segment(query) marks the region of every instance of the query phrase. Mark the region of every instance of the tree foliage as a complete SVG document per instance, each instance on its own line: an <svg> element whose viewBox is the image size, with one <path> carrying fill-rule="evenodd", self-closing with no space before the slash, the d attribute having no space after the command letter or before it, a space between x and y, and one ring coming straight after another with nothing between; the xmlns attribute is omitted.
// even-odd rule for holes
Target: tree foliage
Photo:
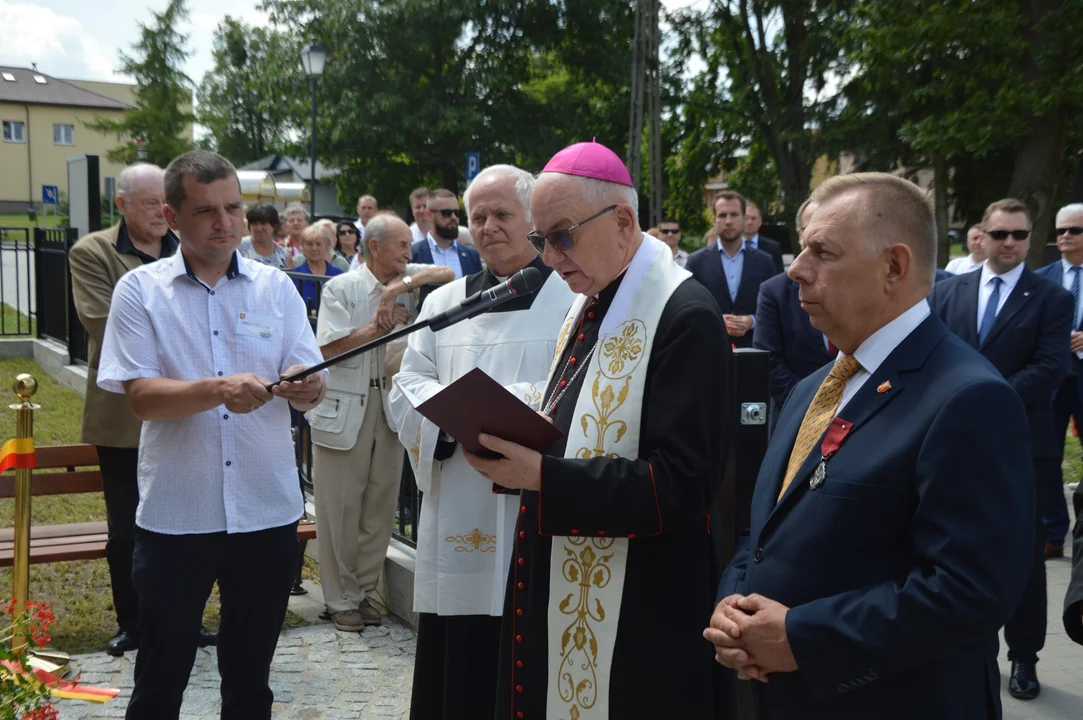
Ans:
<svg viewBox="0 0 1083 720"><path fill-rule="evenodd" d="M122 72L133 77L137 83L135 108L125 112L122 120L99 119L87 126L92 129L116 135L122 144L108 153L110 161L128 164L137 161L137 151L134 141L141 141L146 148L148 161L164 167L170 160L193 147L189 135L193 123L191 81L180 69L189 54L186 37L177 31L178 24L189 16L185 0L171 0L165 10L153 13L153 22L149 25L140 23L140 40L133 45L133 55L121 53Z"/></svg>
<svg viewBox="0 0 1083 720"><path fill-rule="evenodd" d="M300 39L277 30L250 26L227 15L215 31L213 48L214 68L204 76L197 93L200 123L210 131L205 144L230 159L236 165L241 165L271 153L285 150L291 143L291 133L309 109L308 85L300 67Z"/></svg>

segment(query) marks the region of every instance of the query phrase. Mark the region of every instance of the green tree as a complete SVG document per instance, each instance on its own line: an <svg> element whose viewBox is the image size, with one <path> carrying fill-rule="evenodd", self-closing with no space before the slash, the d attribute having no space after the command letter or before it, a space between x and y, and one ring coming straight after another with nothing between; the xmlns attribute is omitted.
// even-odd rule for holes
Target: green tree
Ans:
<svg viewBox="0 0 1083 720"><path fill-rule="evenodd" d="M198 89L199 120L209 131L205 144L240 165L274 152L284 151L291 143L290 136L309 107L308 88L299 63L301 41L280 31L250 26L227 15L215 31L213 48L214 66L204 77Z"/></svg>
<svg viewBox="0 0 1083 720"><path fill-rule="evenodd" d="M122 71L136 79L136 107L125 112L122 120L99 119L87 126L97 131L114 134L123 144L107 153L112 162L131 163L137 160L137 150L133 141L139 140L146 148L148 162L164 166L175 157L192 148L190 130L195 118L191 110L192 103L191 80L179 69L188 56L187 37L177 31L178 24L189 16L185 0L171 0L163 12L153 12L154 20L150 25L140 24L140 40L133 45L134 55L121 54Z"/></svg>

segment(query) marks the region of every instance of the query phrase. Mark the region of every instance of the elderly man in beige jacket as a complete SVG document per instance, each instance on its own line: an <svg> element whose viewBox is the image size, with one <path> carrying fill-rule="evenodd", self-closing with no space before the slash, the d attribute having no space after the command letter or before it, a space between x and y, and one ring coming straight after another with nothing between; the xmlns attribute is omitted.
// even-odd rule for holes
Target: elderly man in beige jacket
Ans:
<svg viewBox="0 0 1083 720"><path fill-rule="evenodd" d="M119 631L107 644L106 652L116 657L139 646L138 604L131 577L135 518L138 501L136 473L141 423L132 414L125 396L104 391L97 386L97 376L101 347L114 288L121 277L130 270L176 253L179 240L169 229L163 215L164 195L163 171L154 165L138 164L124 169L118 176L116 204L122 218L119 225L82 237L71 249L69 260L76 311L89 336L89 365L81 437L82 441L97 446L107 516L108 536L106 552Z"/></svg>

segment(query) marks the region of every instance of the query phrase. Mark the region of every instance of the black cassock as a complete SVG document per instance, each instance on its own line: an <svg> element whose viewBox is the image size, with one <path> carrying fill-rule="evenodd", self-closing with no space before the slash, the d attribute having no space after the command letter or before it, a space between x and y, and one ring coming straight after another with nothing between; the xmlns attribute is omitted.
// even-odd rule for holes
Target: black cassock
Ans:
<svg viewBox="0 0 1083 720"><path fill-rule="evenodd" d="M708 506L723 477L725 426L729 403L727 382L732 356L718 308L706 289L692 279L679 286L664 307L649 359L643 400L638 459L564 459L565 440L547 449L543 460L541 492L523 491L501 633L496 720L545 719L549 681L548 613L551 536L629 538L622 600L608 688L610 718L621 720L677 718L687 720L714 718L713 647L701 636L713 611ZM545 395L546 401L567 381L567 389L552 415L555 425L566 434L571 426L579 392L590 392L586 370L572 379L577 362L585 362L620 283L620 277L587 306L572 333Z"/></svg>

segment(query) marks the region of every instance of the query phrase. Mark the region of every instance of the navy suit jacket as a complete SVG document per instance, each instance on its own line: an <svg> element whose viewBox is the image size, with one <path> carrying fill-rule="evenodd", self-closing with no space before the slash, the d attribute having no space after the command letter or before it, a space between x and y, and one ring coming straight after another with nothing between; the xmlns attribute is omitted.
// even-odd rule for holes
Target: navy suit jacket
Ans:
<svg viewBox="0 0 1083 720"><path fill-rule="evenodd" d="M853 426L838 452L826 462L826 479L814 490L809 483L821 455L814 449L779 502L775 502L802 419L830 368L824 368L800 382L786 401L759 473L751 505L750 525L722 579L718 596L757 593L787 606L786 631L799 671L771 675L769 684L752 683L759 696L762 720L947 720L1000 718L1000 680L997 632L1019 604L1030 571L1034 550L1017 539L1033 535L1036 503L1024 408L1018 396L991 365L932 315L920 324L884 361L838 415Z"/></svg>
<svg viewBox="0 0 1083 720"><path fill-rule="evenodd" d="M776 274L784 272L784 267L781 244L775 240L758 233L758 245L757 249L770 255L775 264Z"/></svg>
<svg viewBox="0 0 1083 720"><path fill-rule="evenodd" d="M457 245L460 262L462 266L463 277L482 271L482 264L479 252L474 248L458 243ZM411 246L413 263L434 264L433 256L427 239L422 239Z"/></svg>
<svg viewBox="0 0 1083 720"><path fill-rule="evenodd" d="M694 252L688 257L685 267L693 276L711 292L723 314L731 314L755 316L760 285L766 280L776 275L774 263L770 255L760 250L746 249L740 283L735 300L731 301L728 285L717 244L711 244ZM732 344L739 348L753 347L755 327L742 337L730 337Z"/></svg>
<svg viewBox="0 0 1083 720"><path fill-rule="evenodd" d="M982 274L981 270L957 276L934 285L929 301L933 309L951 330L965 342L980 351L1002 374L1022 398L1028 417L1034 458L1060 458L1063 451L1064 438L1055 438L1052 406L1054 394L1070 370L1070 322L1074 309L1074 300L1069 292L1025 267L1018 282L1001 309L984 343L979 344L977 327L978 293Z"/></svg>
<svg viewBox="0 0 1083 720"><path fill-rule="evenodd" d="M786 397L798 382L833 360L824 342L824 335L812 326L807 312L801 307L799 297L799 284L781 273L762 283L760 287L756 316L754 347L768 351L770 355L770 394L772 402L771 423L772 429L777 422L779 412Z"/></svg>

